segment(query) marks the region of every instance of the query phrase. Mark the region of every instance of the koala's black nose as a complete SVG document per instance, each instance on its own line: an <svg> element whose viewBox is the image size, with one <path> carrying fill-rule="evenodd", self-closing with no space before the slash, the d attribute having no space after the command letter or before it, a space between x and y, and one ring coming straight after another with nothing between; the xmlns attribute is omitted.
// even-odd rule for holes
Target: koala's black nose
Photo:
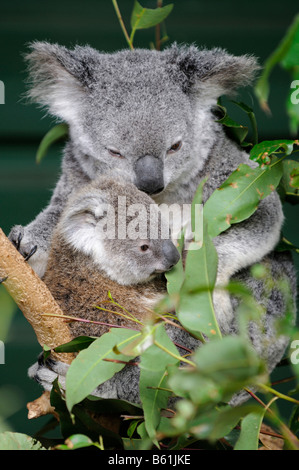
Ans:
<svg viewBox="0 0 299 470"><path fill-rule="evenodd" d="M164 188L163 166L163 161L160 159L150 155L146 155L141 157L135 162L134 169L136 177L135 182L137 188L146 193L152 195L161 192Z"/></svg>
<svg viewBox="0 0 299 470"><path fill-rule="evenodd" d="M163 241L162 250L165 257L167 266L167 270L169 270L178 262L180 258L180 254L171 240L165 240Z"/></svg>

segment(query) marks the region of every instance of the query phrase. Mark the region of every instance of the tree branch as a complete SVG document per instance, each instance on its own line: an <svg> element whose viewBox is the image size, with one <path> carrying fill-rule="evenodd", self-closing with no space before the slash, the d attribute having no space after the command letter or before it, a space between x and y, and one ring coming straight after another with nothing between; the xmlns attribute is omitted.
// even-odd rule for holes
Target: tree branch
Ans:
<svg viewBox="0 0 299 470"><path fill-rule="evenodd" d="M52 349L71 340L72 339L67 325L62 318L46 316L42 316L43 313L61 315L63 315L63 313L45 284L41 280L8 239L0 228L0 278L4 279L3 284L22 312L27 320L34 329L38 342L42 347L45 345ZM73 361L74 355L66 353L52 353L53 358L69 364Z"/></svg>

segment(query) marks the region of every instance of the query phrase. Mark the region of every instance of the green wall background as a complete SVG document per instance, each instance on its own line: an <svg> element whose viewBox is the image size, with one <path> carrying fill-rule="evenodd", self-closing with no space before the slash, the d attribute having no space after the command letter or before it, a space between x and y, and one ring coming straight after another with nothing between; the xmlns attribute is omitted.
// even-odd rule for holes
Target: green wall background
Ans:
<svg viewBox="0 0 299 470"><path fill-rule="evenodd" d="M26 76L25 67L22 56L26 52L28 43L34 40L47 40L71 47L75 44L88 44L100 50L111 51L127 47L112 5L111 0L64 0L45 2L34 0L16 0L1 4L0 31L0 79L5 83L5 105L0 105L0 225L7 235L13 224L26 224L36 216L48 201L58 176L62 149L60 145L55 145L40 166L35 164L35 154L41 138L54 123L53 119L46 117L44 112L32 105L28 105L23 98ZM261 64L277 46L298 10L298 2L294 0L277 1L271 0L244 2L229 0L173 0L174 9L167 21L168 42L191 43L208 47L220 46L235 54L253 54L260 58ZM25 403L38 397L41 389L27 378L27 369L34 361L40 349L31 330L32 329L17 310L5 340L6 365L0 365L0 415L7 417L6 423L17 432L35 433L47 420L27 421ZM291 80L285 72L277 67L271 78L271 93L269 102L272 113L271 118L261 112L251 90L246 90L240 95L242 100L254 108L258 120L260 140L290 138L285 103ZM297 222L298 212L297 207L285 206L286 217L285 232L287 237L295 242L298 228ZM154 29L136 32L135 47L147 47L154 38ZM7 314L5 293L2 286L0 290L0 339L4 333L3 320ZM118 0L125 22L128 26L134 0ZM1 404L1 395L4 386L10 386L11 406ZM156 1L140 0L144 7L155 7ZM245 120L243 116L234 110L233 118Z"/></svg>

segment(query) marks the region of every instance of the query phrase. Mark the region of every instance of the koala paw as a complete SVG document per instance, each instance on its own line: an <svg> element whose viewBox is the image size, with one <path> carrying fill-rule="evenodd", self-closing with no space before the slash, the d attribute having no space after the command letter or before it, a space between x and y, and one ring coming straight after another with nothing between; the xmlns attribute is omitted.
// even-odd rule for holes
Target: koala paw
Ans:
<svg viewBox="0 0 299 470"><path fill-rule="evenodd" d="M67 371L69 366L68 365L50 358L45 360L42 352L37 359L39 360L28 369L28 376L34 380L42 386L46 391L51 391L53 382L57 377L62 388L65 389L65 379Z"/></svg>
<svg viewBox="0 0 299 470"><path fill-rule="evenodd" d="M45 272L47 264L48 256L47 249L43 249L43 247L40 242L37 243L38 238L33 236L32 232L25 228L19 225L15 225L12 229L8 237L13 244L26 261L29 261L30 266L31 266L38 276L42 278Z"/></svg>
<svg viewBox="0 0 299 470"><path fill-rule="evenodd" d="M26 261L30 259L35 253L36 252L38 247L37 246L33 241L26 241L24 235L24 229L25 228L20 225L15 225L17 226L14 226L10 233L8 237L13 244Z"/></svg>

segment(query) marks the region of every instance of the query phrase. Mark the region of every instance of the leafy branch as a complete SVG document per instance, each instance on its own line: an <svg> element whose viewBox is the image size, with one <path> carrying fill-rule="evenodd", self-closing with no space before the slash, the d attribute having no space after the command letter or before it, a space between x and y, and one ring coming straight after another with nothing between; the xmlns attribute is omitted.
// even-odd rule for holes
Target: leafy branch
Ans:
<svg viewBox="0 0 299 470"><path fill-rule="evenodd" d="M156 26L156 27L165 20L172 10L173 4L162 7L162 1L158 2L158 7L155 9L150 9L142 7L139 2L135 0L134 6L131 15L130 26L131 24L131 34L129 35L124 23L117 1L118 0L112 0L113 5L122 30L128 45L132 51L134 49L133 45L135 34L137 30L146 29ZM161 44L160 35L160 31L158 27L156 30L156 46L158 50Z"/></svg>

